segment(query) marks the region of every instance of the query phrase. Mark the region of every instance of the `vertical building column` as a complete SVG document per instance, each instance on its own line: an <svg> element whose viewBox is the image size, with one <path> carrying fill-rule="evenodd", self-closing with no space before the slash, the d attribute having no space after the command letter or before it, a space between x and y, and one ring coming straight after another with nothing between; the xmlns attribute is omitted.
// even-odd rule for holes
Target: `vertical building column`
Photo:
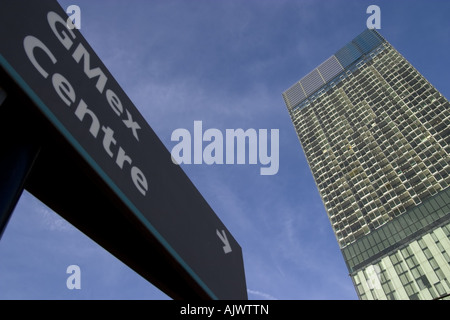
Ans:
<svg viewBox="0 0 450 320"><path fill-rule="evenodd" d="M39 152L39 148L32 138L27 139L14 129L21 129L10 123L14 121L11 117L9 110L12 106L7 106L6 93L0 86L0 139L1 143L0 148L0 240L12 213L23 191L26 179Z"/></svg>

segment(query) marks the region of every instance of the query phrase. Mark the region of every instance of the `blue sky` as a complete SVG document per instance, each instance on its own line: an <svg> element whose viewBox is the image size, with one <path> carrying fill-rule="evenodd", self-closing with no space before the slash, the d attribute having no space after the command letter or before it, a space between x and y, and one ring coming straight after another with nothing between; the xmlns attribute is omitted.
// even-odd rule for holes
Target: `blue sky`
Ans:
<svg viewBox="0 0 450 320"><path fill-rule="evenodd" d="M439 0L404 1L325 0L321 1L281 0L85 0L79 1L59 0L63 8L76 3L81 9L81 32L169 150L176 144L170 138L174 129L185 128L192 132L194 121L201 120L204 128L231 129L280 129L280 167L277 175L261 176L259 172L260 165L182 165L184 170L242 247L249 299L358 299L281 95L288 88L365 29L368 5L377 4L381 9L381 34L423 74L445 97L450 97L450 58L450 2ZM25 191L0 242L0 299L165 299L169 298ZM66 268L73 263L81 267L81 290L68 290L66 286Z"/></svg>

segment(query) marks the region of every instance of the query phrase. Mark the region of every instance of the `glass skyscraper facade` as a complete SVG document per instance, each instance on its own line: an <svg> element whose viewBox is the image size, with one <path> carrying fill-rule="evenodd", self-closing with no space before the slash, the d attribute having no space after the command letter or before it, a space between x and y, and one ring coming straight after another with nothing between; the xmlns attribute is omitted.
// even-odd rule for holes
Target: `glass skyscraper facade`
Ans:
<svg viewBox="0 0 450 320"><path fill-rule="evenodd" d="M450 293L450 145L450 103L396 50L375 30L367 29L282 94L325 207L334 232L358 295L360 299L438 299Z"/></svg>

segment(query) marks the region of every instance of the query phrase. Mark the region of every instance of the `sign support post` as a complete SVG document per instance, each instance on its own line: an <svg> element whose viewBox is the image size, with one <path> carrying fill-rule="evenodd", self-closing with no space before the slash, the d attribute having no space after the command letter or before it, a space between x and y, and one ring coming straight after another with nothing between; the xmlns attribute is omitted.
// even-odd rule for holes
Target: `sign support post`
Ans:
<svg viewBox="0 0 450 320"><path fill-rule="evenodd" d="M39 149L34 142L24 140L20 135L18 136L10 132L1 134L6 134L10 137L1 149L0 164L0 240L13 211L24 189L25 182L28 175L39 152ZM4 102L6 98L6 94L4 90L0 88L0 114L8 113L9 106ZM1 117L0 124L0 131L4 131L4 128L9 128L9 126L3 122L10 117Z"/></svg>

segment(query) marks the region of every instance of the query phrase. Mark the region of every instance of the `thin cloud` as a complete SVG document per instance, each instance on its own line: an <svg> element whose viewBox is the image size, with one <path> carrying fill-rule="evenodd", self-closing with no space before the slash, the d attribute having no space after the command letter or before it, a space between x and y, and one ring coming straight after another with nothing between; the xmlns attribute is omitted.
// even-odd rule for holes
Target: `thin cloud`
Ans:
<svg viewBox="0 0 450 320"><path fill-rule="evenodd" d="M43 223L44 227L52 231L65 232L72 232L76 230L71 224L49 209L42 204L36 204L36 210L37 214L41 215L41 222Z"/></svg>
<svg viewBox="0 0 450 320"><path fill-rule="evenodd" d="M266 300L278 300L277 298L271 295L270 294L255 290L247 289L247 293L262 298Z"/></svg>

